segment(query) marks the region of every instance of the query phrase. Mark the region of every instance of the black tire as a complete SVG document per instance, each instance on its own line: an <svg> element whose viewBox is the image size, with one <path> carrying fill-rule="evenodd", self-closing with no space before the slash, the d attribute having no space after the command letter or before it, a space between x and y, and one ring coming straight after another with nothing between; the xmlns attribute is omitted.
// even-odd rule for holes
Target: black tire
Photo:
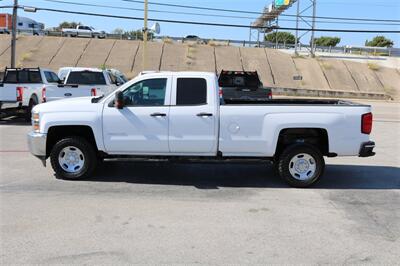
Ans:
<svg viewBox="0 0 400 266"><path fill-rule="evenodd" d="M325 166L325 162L323 156L319 150L315 147L311 145L305 144L293 144L295 145L288 146L281 154L278 161L278 168L279 174L290 186L302 188L308 187L318 181L323 174ZM296 172L295 164L291 162L292 158L295 162L297 160L306 161L306 165L310 167L302 173L307 177L303 178L298 174ZM305 160L302 154L305 154L311 156L310 160ZM291 171L296 173L292 175ZM313 167L316 169L312 171ZM312 165L315 163L314 167Z"/></svg>
<svg viewBox="0 0 400 266"><path fill-rule="evenodd" d="M67 137L58 141L53 147L50 154L50 160L52 167L55 172L57 178L61 179L74 180L86 178L91 177L95 170L97 165L97 159L96 152L92 144L82 137L73 136L71 137ZM75 172L69 172L63 169L59 162L59 157L64 148L69 147L67 146L71 146L79 149L83 154L84 162L82 167Z"/></svg>
<svg viewBox="0 0 400 266"><path fill-rule="evenodd" d="M32 111L33 107L38 104L38 101L36 97L34 97L30 99L27 109L26 108L25 119L28 123L29 122L31 121Z"/></svg>

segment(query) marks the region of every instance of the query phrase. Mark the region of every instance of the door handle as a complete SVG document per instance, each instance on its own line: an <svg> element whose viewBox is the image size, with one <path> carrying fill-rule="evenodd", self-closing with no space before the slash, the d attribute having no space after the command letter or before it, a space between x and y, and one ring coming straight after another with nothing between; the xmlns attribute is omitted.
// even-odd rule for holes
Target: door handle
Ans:
<svg viewBox="0 0 400 266"><path fill-rule="evenodd" d="M149 116L156 117L164 117L167 115L164 113L153 113Z"/></svg>
<svg viewBox="0 0 400 266"><path fill-rule="evenodd" d="M213 114L211 113L200 112L202 113L198 113L197 116L202 117L209 117L213 116Z"/></svg>

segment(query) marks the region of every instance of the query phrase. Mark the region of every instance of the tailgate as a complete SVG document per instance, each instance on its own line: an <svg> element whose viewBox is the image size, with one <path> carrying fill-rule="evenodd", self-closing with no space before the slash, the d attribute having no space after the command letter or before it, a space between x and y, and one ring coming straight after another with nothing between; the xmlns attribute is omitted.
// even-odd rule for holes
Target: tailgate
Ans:
<svg viewBox="0 0 400 266"><path fill-rule="evenodd" d="M0 102L16 102L17 100L17 96L16 87L19 85L15 84L0 84Z"/></svg>
<svg viewBox="0 0 400 266"><path fill-rule="evenodd" d="M51 101L60 99L76 97L81 97L94 96L94 90L96 90L94 87L85 85L69 84L58 84L60 85L56 85L46 86L46 99L47 101Z"/></svg>

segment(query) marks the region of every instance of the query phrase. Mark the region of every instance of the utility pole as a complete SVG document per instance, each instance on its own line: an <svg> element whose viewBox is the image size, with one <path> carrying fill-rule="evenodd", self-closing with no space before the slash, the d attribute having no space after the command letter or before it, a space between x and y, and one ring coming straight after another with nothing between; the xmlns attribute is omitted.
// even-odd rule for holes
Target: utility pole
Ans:
<svg viewBox="0 0 400 266"><path fill-rule="evenodd" d="M296 23L295 40L295 55L298 55L298 45L299 39L298 35L299 21L300 4L300 0L297 0L297 8Z"/></svg>
<svg viewBox="0 0 400 266"><path fill-rule="evenodd" d="M314 0L312 1L313 7L312 24L311 41L311 57L315 58L315 47L314 34L315 24L316 8L316 0Z"/></svg>
<svg viewBox="0 0 400 266"><path fill-rule="evenodd" d="M13 10L12 21L12 29L11 48L11 68L15 68L16 48L16 41L17 23L17 16L18 0L14 0Z"/></svg>
<svg viewBox="0 0 400 266"><path fill-rule="evenodd" d="M145 71L147 66L146 62L147 60L147 43L148 29L147 25L148 15L148 0L145 0L144 3L144 19L143 38L143 50L142 67L142 71Z"/></svg>

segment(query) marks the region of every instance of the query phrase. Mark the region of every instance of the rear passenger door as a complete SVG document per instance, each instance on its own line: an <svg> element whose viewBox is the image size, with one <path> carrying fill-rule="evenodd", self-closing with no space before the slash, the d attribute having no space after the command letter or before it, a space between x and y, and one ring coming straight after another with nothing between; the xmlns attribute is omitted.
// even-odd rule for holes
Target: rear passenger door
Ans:
<svg viewBox="0 0 400 266"><path fill-rule="evenodd" d="M173 81L169 121L169 148L171 153L186 155L199 155L208 156L215 155L217 150L217 127L218 119L217 115L216 94L212 93L215 86L211 79L197 77L188 75L186 76L173 77Z"/></svg>

